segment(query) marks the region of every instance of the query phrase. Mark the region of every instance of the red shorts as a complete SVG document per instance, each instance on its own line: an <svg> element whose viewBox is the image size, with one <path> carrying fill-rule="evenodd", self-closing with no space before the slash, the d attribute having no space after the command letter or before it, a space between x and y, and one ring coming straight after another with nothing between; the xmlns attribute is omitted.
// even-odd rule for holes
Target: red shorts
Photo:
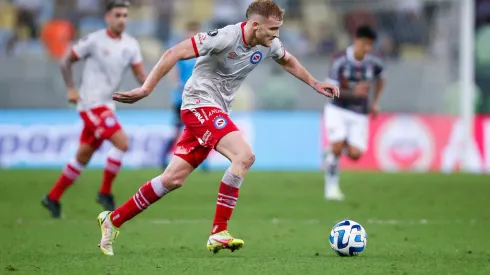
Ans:
<svg viewBox="0 0 490 275"><path fill-rule="evenodd" d="M80 136L80 143L88 144L94 148L99 148L105 139L109 138L115 133L122 128L112 110L105 106L97 107L86 111L82 111L79 113L84 123L84 127Z"/></svg>
<svg viewBox="0 0 490 275"><path fill-rule="evenodd" d="M240 131L237 127L223 110L215 107L203 107L187 110L181 110L181 118L185 126L184 130L179 140L176 145L175 155L180 157L196 168L205 160L211 151L224 136L231 132Z"/></svg>

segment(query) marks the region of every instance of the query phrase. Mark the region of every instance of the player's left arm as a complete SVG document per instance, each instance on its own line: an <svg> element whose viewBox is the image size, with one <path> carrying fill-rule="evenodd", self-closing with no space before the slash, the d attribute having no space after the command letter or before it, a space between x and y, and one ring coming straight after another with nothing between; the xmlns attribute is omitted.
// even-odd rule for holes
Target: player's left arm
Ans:
<svg viewBox="0 0 490 275"><path fill-rule="evenodd" d="M375 88L375 92L373 100L373 102L377 104L378 103L382 93L383 93L385 84L385 79L384 77L380 77L376 82Z"/></svg>
<svg viewBox="0 0 490 275"><path fill-rule="evenodd" d="M140 84L144 83L147 77L143 64L143 60L141 50L139 44L136 43L136 47L135 52L132 58L131 59L131 67L133 74Z"/></svg>
<svg viewBox="0 0 490 275"><path fill-rule="evenodd" d="M331 97L339 96L339 89L336 85L324 82L321 82L312 76L296 58L285 50L282 44L279 39L275 39L271 47L272 49L272 58L288 72L305 83L310 86L316 91L321 94Z"/></svg>

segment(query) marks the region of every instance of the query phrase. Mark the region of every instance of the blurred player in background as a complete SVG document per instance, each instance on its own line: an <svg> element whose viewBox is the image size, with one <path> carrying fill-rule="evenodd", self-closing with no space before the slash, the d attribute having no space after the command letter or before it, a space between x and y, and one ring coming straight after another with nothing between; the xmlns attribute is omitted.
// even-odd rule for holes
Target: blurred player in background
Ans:
<svg viewBox="0 0 490 275"><path fill-rule="evenodd" d="M120 168L124 154L128 149L129 141L114 113L115 105L111 95L118 89L127 67L131 67L135 76L141 84L147 79L142 64L142 57L139 45L136 39L124 33L128 15L129 2L116 0L109 3L106 7L105 19L109 28L94 32L83 38L74 45L71 51L63 60L60 65L64 81L68 90L67 98L70 103L77 103L77 108L85 126L80 136L80 144L75 157L66 166L48 195L42 200L42 204L48 209L53 217L57 218L61 217L61 210L60 199L67 188L73 184L89 161L96 150L100 147L104 140L109 140L114 146L108 154L103 176L102 185L95 200L107 210L112 210L116 207L112 193L112 184ZM72 65L79 60L86 60L79 94L74 84L72 73Z"/></svg>
<svg viewBox="0 0 490 275"><path fill-rule="evenodd" d="M174 122L175 130L174 135L164 147L163 154L162 165L164 170L168 166L167 155L170 153L182 131L184 125L181 118L180 113L182 101L182 94L186 83L191 76L196 63L197 59L193 58L191 59L183 60L179 60L176 65L171 72L175 81L176 88L172 93L172 107L174 114L175 124ZM190 39L199 32L200 24L196 22L189 22L186 27L186 39ZM207 170L206 160L200 166L205 170Z"/></svg>
<svg viewBox="0 0 490 275"><path fill-rule="evenodd" d="M338 173L339 159L344 151L349 158L356 162L367 149L369 124L368 117L369 111L375 117L379 111L379 100L383 90L384 82L383 74L384 66L380 57L371 53L377 36L374 30L367 26L362 26L357 29L353 44L345 50L334 56L327 81L334 85L338 85L342 90L342 97L334 99L326 104L324 112L326 128L329 142L329 147L325 155L325 198L335 200L343 200L344 196L339 187L339 177ZM375 92L373 100L369 103L369 93L374 84Z"/></svg>
<svg viewBox="0 0 490 275"><path fill-rule="evenodd" d="M182 186L187 178L207 157L213 148L231 161L231 165L225 173L220 184L216 206L215 216L207 246L210 251L217 252L221 249L237 250L244 245L243 240L232 237L226 229L237 201L240 187L246 174L256 159L252 149L237 127L229 117L233 100L239 87L247 76L263 59L271 58L281 65L284 69L310 86L314 91L330 97L338 96L339 89L334 85L317 81L294 57L286 52L278 37L283 18L283 10L274 2L266 0L257 0L249 6L246 13L247 21L205 33L199 33L166 51L142 86L131 91L114 95L114 100L126 103L133 103L149 95L163 76L167 74L178 61L199 57L191 77L184 88L181 115L185 128L178 142L175 154L164 173L147 182L124 204L113 212L105 211L99 214L98 219L102 233L100 244L101 251L106 255L113 255L113 242L118 234L120 226L140 213L168 193Z"/></svg>

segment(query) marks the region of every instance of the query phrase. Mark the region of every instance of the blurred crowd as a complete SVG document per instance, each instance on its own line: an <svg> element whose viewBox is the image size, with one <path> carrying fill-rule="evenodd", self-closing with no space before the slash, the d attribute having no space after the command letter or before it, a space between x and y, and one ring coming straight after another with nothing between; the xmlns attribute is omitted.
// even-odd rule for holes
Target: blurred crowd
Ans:
<svg viewBox="0 0 490 275"><path fill-rule="evenodd" d="M388 57L394 58L420 56L431 53L439 54L444 50L441 46L450 34L448 28L451 16L442 16L451 1L407 0L279 0L275 1L286 9L286 18L281 33L281 38L288 50L297 55L328 55L348 45L352 34L358 25L368 24L376 28L379 32L378 50ZM103 18L105 0L0 0L0 55L20 55L26 52L43 53L48 52L52 58L59 58L70 44L79 37L105 26ZM181 38L187 21L200 21L202 30L218 28L245 19L245 11L251 0L132 0L128 32L137 37L143 45L146 55L152 57Z"/></svg>

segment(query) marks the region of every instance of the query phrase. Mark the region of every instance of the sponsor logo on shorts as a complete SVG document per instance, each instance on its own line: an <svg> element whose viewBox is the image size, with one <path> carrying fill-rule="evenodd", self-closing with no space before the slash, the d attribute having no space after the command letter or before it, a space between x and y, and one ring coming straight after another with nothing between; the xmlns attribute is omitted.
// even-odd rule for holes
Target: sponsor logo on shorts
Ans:
<svg viewBox="0 0 490 275"><path fill-rule="evenodd" d="M222 116L217 116L214 120L214 125L216 129L222 129L226 126L228 122L226 118Z"/></svg>
<svg viewBox="0 0 490 275"><path fill-rule="evenodd" d="M208 117L203 109L201 109L201 113L202 113L206 120L206 121L210 119Z"/></svg>
<svg viewBox="0 0 490 275"><path fill-rule="evenodd" d="M211 132L209 130L205 130L207 131L205 132L202 138L202 142L204 142L200 145L207 144L209 140L210 136L211 138Z"/></svg>
<svg viewBox="0 0 490 275"><path fill-rule="evenodd" d="M253 53L250 58L250 63L254 64L254 65L259 63L261 60L263 55L262 54L260 51L257 51Z"/></svg>
<svg viewBox="0 0 490 275"><path fill-rule="evenodd" d="M225 114L225 112L223 110L216 108L212 109L211 109L208 114L208 117L212 117L214 114L218 114L222 113Z"/></svg>
<svg viewBox="0 0 490 275"><path fill-rule="evenodd" d="M194 114L196 117L201 123L202 124L204 124L205 121L201 114L202 113L200 113L195 109L190 109Z"/></svg>
<svg viewBox="0 0 490 275"><path fill-rule="evenodd" d="M97 127L95 131L94 132L94 137L97 139L101 139L102 136L104 132L104 128L102 127Z"/></svg>

